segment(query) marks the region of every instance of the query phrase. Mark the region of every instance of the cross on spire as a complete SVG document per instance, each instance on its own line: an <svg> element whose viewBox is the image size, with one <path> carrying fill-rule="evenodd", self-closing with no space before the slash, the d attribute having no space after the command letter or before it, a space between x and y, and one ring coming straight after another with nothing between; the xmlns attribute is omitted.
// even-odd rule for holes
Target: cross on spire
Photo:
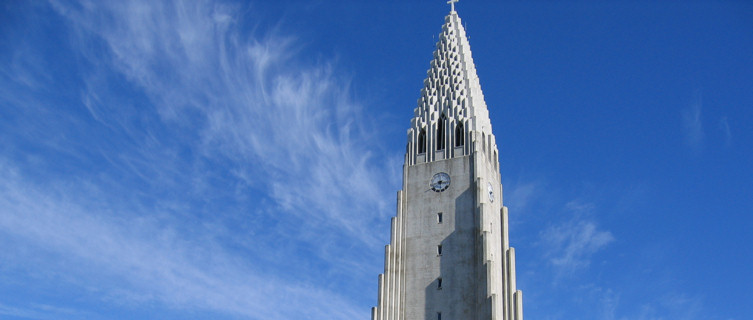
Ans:
<svg viewBox="0 0 753 320"><path fill-rule="evenodd" d="M451 5L451 12L455 12L454 4L460 0L450 0L446 2Z"/></svg>

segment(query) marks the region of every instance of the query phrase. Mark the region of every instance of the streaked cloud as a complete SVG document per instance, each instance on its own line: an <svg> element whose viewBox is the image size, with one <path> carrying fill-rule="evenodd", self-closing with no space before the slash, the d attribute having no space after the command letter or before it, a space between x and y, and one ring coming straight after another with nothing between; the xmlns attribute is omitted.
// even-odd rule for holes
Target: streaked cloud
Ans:
<svg viewBox="0 0 753 320"><path fill-rule="evenodd" d="M702 100L700 96L697 96L689 107L682 111L682 122L685 138L685 144L695 150L700 150L703 145L705 135L702 120Z"/></svg>
<svg viewBox="0 0 753 320"><path fill-rule="evenodd" d="M163 225L166 221L156 214L123 223L122 217L133 217L129 212L104 212L118 209L110 203L104 206L82 200L86 195L71 193L61 185L48 190L24 183L18 174L6 168L0 175L0 192L5 195L0 203L4 214L0 216L0 231L19 245L7 247L0 256L6 261L15 261L17 268L28 268L47 273L50 278L67 277L82 288L95 286L97 291L124 304L129 304L152 300L182 309L205 309L263 319L296 318L302 317L351 319L360 313L335 293L261 272L252 264L240 261L217 240L210 230L200 230L191 237L176 228ZM44 313L6 306L5 312L31 316ZM23 250L26 246L39 248L32 253ZM48 265L46 269L38 270L37 263ZM289 305L290 309L280 309L279 305ZM326 307L312 308L309 303Z"/></svg>
<svg viewBox="0 0 753 320"><path fill-rule="evenodd" d="M572 218L561 223L550 226L541 232L540 236L542 243L545 248L545 254L549 262L560 270L568 272L588 267L591 261L592 255L605 247L615 239L609 231L600 230L595 222L587 218L585 214L594 208L592 204L573 201L567 204L567 209L574 214Z"/></svg>
<svg viewBox="0 0 753 320"><path fill-rule="evenodd" d="M648 302L637 307L634 311L636 313L628 317L621 318L624 319L657 320L666 319L704 319L708 317L708 312L703 310L703 300L698 296L691 296L685 293L671 292L662 295L657 301Z"/></svg>
<svg viewBox="0 0 753 320"><path fill-rule="evenodd" d="M112 54L104 59L82 48L91 57L111 66L141 88L152 103L161 121L178 135L184 134L196 140L186 142L193 151L210 160L225 160L236 177L255 187L269 189L277 207L287 214L307 219L308 225L301 236L326 237L328 228L335 228L372 246L378 242L371 234L361 232L386 205L384 194L387 186L379 176L383 168L373 158L374 137L368 121L360 113L361 106L349 98L347 79L338 76L331 64L303 65L295 59L297 51L295 36L280 35L275 29L245 40L238 33L239 8L212 2L130 2L121 4L84 3L80 10L65 6L59 10L88 37L94 34L106 44ZM92 88L102 87L94 78ZM109 16L117 18L102 25ZM96 92L86 92L86 96L96 96Z"/></svg>
<svg viewBox="0 0 753 320"><path fill-rule="evenodd" d="M505 204L509 206L511 210L518 211L522 211L528 206L529 202L536 198L536 196L541 192L541 183L537 181L527 181L529 182L517 183L506 189L507 193L505 195Z"/></svg>
<svg viewBox="0 0 753 320"><path fill-rule="evenodd" d="M12 317L30 319L45 319L47 318L45 314L41 312L31 309L24 309L6 305L0 303L0 315L8 316Z"/></svg>
<svg viewBox="0 0 753 320"><path fill-rule="evenodd" d="M379 138L358 102L351 98L348 79L330 62L309 63L301 58L299 40L276 29L254 31L250 37L240 30L256 13L250 9L215 1L175 2L134 1L130 2L51 1L56 12L64 18L68 45L83 66L71 79L82 82L80 93L64 93L79 98L72 106L61 107L58 102L3 98L18 114L18 130L2 130L5 141L37 143L38 154L13 153L1 158L0 242L8 249L0 256L22 274L39 273L66 277L72 291L96 290L103 302L121 304L158 304L181 310L201 310L260 319L353 319L369 313L350 299L353 292L375 287L378 267L371 262L374 255L381 256L382 240L379 233L369 232L378 221L388 228L394 181L382 177L393 172L394 157L377 153ZM12 96L34 96L37 91L57 92L62 83L37 81L38 71L25 62L3 71L21 89ZM4 306L5 312L37 314L33 307ZM329 292L329 284L349 282L345 291Z"/></svg>
<svg viewBox="0 0 753 320"><path fill-rule="evenodd" d="M195 150L208 158L224 157L235 164L234 172L252 184L270 188L277 203L292 215L313 209L324 215L308 216L321 223L336 225L369 243L375 241L357 230L364 227L371 215L357 216L350 214L354 209L365 210L364 203L369 207L386 205L381 192L386 187L375 168L379 162L373 161L370 123L360 113L361 106L348 97L348 81L336 74L331 65L300 65L295 59L295 38L270 32L251 39L241 39L235 21L241 17L233 15L237 9L209 2L175 3L130 2L123 4L86 4L83 10L59 10L84 31L97 35L107 44L112 54L107 62L147 93L162 121L168 125L197 131ZM110 15L120 18L103 25L98 23ZM87 91L87 96L97 95Z"/></svg>
<svg viewBox="0 0 753 320"><path fill-rule="evenodd" d="M732 143L732 135L730 126L728 120L727 116L723 116L722 118L721 116L719 123L719 127L722 131L724 135L725 141L725 145L729 147Z"/></svg>

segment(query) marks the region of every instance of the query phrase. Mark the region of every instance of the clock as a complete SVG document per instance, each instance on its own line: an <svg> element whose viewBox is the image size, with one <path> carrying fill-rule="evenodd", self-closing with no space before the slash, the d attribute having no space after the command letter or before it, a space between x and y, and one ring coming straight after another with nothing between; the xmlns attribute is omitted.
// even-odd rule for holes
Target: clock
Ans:
<svg viewBox="0 0 753 320"><path fill-rule="evenodd" d="M488 184L488 195L490 202L494 203L494 192L492 184L489 181Z"/></svg>
<svg viewBox="0 0 753 320"><path fill-rule="evenodd" d="M443 172L438 172L440 173L435 174L432 179L430 185L432 190L436 192L441 192L445 190L449 187L450 183L451 180L449 175L448 174Z"/></svg>

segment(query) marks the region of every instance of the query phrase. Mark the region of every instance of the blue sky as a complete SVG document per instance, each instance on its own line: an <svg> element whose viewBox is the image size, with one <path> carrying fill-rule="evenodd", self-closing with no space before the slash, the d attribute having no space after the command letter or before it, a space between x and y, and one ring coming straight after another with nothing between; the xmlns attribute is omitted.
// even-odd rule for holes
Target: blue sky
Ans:
<svg viewBox="0 0 753 320"><path fill-rule="evenodd" d="M406 131L448 6L442 1L300 1L278 2L191 1L183 2L135 1L6 1L0 9L0 319L367 319L373 306L401 174ZM505 204L510 208L511 242L517 250L518 287L524 291L524 310L527 319L753 319L753 147L753 6L750 2L658 1L487 2L464 0L456 5L466 28L500 151Z"/></svg>

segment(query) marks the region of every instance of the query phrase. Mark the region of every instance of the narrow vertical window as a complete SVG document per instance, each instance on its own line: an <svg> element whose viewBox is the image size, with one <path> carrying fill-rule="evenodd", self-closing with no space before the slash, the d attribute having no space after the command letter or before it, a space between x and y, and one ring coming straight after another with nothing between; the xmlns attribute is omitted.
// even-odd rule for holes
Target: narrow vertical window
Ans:
<svg viewBox="0 0 753 320"><path fill-rule="evenodd" d="M438 312L437 315L437 320L441 320L442 319L442 315L441 312Z"/></svg>
<svg viewBox="0 0 753 320"><path fill-rule="evenodd" d="M442 245L438 245L437 248L437 255L440 256L442 255Z"/></svg>
<svg viewBox="0 0 753 320"><path fill-rule="evenodd" d="M437 150L443 150L445 147L445 127L446 117L443 113L437 125Z"/></svg>
<svg viewBox="0 0 753 320"><path fill-rule="evenodd" d="M438 278L437 281L437 289L440 290L442 289L442 278Z"/></svg>
<svg viewBox="0 0 753 320"><path fill-rule="evenodd" d="M427 152L426 151L426 132L425 128L422 128L419 134L418 139L418 152L419 154Z"/></svg>
<svg viewBox="0 0 753 320"><path fill-rule="evenodd" d="M464 144L464 139L465 133L464 128L462 122L458 122L455 131L455 145L456 147L465 145Z"/></svg>
<svg viewBox="0 0 753 320"><path fill-rule="evenodd" d="M437 214L437 220L439 224L440 222L440 225L443 221L443 214L444 213L440 212L438 213Z"/></svg>

